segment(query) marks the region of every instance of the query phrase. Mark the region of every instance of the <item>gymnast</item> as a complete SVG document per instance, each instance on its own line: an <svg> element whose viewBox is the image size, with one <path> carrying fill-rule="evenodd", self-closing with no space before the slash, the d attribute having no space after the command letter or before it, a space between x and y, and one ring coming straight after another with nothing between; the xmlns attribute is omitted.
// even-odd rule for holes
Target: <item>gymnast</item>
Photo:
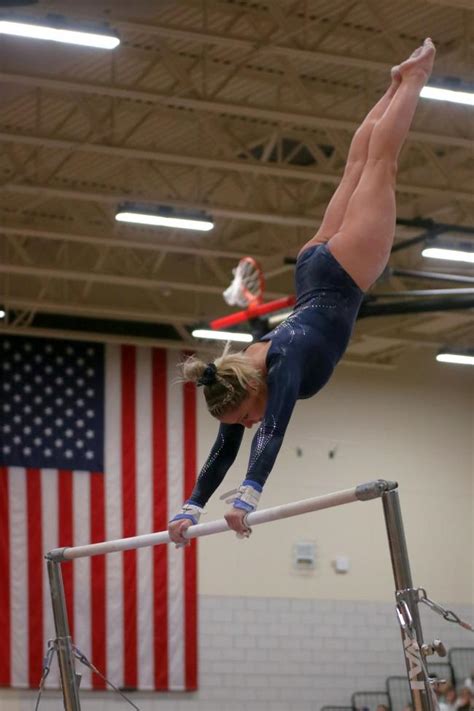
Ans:
<svg viewBox="0 0 474 711"><path fill-rule="evenodd" d="M398 156L406 138L416 109L420 92L430 76L435 56L435 49L432 39L428 38L406 61L391 69L391 83L387 91L369 113L353 137L342 179L327 208L318 232L301 249L297 257L295 279L297 300L293 312L283 323L241 352L230 354L227 344L222 355L207 365L193 355L182 364L183 379L202 385L209 412L220 422L217 438L190 497L169 524L169 537L180 546L189 543L182 535L190 525L197 523L207 501L221 483L237 455L245 429L260 423L253 440L246 477L234 497L225 518L230 528L243 538L251 534L245 516L257 507L263 487L276 459L296 401L313 396L327 383L347 347L364 293L382 273L388 261L395 233L396 217L395 186Z"/></svg>

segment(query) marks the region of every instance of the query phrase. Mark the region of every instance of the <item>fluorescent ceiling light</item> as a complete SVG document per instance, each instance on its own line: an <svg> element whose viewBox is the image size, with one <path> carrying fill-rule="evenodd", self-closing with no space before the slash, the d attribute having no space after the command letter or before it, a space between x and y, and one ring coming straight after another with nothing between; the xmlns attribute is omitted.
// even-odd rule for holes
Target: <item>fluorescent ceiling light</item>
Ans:
<svg viewBox="0 0 474 711"><path fill-rule="evenodd" d="M144 213L129 211L119 211L114 218L118 221L137 224L193 230L204 231L209 231L214 227L213 222L205 218L201 219L172 216L174 217L150 213Z"/></svg>
<svg viewBox="0 0 474 711"><path fill-rule="evenodd" d="M201 329L192 330L192 337L213 340L237 341L240 342L253 342L253 335L246 333L242 333Z"/></svg>
<svg viewBox="0 0 474 711"><path fill-rule="evenodd" d="M51 26L28 23L0 20L0 34L5 34L32 38L85 46L107 49L114 49L121 41L114 35L101 34L60 28Z"/></svg>
<svg viewBox="0 0 474 711"><path fill-rule="evenodd" d="M474 355L459 354L449 353L441 353L436 356L436 360L440 362L444 362L457 364L468 365L474 365Z"/></svg>
<svg viewBox="0 0 474 711"><path fill-rule="evenodd" d="M426 98L474 106L474 93L470 92L461 91L425 86L420 93L421 97Z"/></svg>
<svg viewBox="0 0 474 711"><path fill-rule="evenodd" d="M422 251L422 257L458 261L474 263L474 252L471 252L463 250L459 250L440 248L427 248Z"/></svg>

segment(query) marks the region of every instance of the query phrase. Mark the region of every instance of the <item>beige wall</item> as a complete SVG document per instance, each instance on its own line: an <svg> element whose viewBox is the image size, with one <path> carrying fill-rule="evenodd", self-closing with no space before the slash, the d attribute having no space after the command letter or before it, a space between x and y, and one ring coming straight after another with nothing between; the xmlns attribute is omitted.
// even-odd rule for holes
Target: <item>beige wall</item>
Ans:
<svg viewBox="0 0 474 711"><path fill-rule="evenodd" d="M412 354L397 370L381 370L340 366L331 382L316 398L298 403L275 467L264 490L260 508L344 489L375 478L398 480L414 583L425 587L436 600L473 603L473 487L473 402L474 382L472 369L435 363L426 353ZM393 585L381 504L374 501L355 504L257 527L249 541L237 540L232 533L200 540L200 590L202 594L276 596L324 599L392 600ZM252 433L246 432L241 454L224 483L209 504L207 520L223 516L224 504L218 500L218 494L238 485L244 476ZM315 572L299 572L292 567L292 547L297 541L315 541L318 558ZM200 399L199 422L199 463L203 462L215 437L216 427ZM350 557L351 571L344 575L334 573L332 562L338 554ZM335 457L329 458L329 451L335 449Z"/></svg>

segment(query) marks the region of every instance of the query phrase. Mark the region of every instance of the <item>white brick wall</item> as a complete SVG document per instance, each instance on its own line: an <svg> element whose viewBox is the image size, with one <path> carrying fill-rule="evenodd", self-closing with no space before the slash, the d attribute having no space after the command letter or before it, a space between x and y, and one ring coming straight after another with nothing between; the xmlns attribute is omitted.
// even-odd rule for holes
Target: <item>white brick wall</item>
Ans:
<svg viewBox="0 0 474 711"><path fill-rule="evenodd" d="M142 711L236 711L317 711L324 705L349 705L353 691L384 690L385 677L404 673L401 641L393 605L385 603L200 596L200 690L195 694L134 694L130 697ZM449 646L474 646L474 636L422 607L423 628L426 642L439 637ZM82 692L81 698L82 711L114 711L129 708L123 701L108 694ZM30 711L34 706L34 693L2 690L0 694L0 711ZM40 709L47 711L63 711L62 703L56 694L47 693ZM469 621L474 620L474 606L455 606L455 612Z"/></svg>

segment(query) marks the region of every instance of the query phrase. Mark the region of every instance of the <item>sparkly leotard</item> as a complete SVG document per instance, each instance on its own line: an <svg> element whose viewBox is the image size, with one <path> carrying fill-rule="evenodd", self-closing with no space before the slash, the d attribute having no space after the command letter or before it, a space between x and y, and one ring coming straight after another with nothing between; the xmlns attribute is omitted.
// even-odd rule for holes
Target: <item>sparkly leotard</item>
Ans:
<svg viewBox="0 0 474 711"><path fill-rule="evenodd" d="M347 346L364 294L324 244L305 249L297 261L295 277L297 299L294 310L288 318L260 340L271 342L266 356L267 376L267 403L264 417L253 439L246 480L255 483L260 491L274 464L296 401L313 396L326 384ZM245 427L240 424L221 424L213 448L201 471L189 502L203 507L220 483L237 456Z"/></svg>

